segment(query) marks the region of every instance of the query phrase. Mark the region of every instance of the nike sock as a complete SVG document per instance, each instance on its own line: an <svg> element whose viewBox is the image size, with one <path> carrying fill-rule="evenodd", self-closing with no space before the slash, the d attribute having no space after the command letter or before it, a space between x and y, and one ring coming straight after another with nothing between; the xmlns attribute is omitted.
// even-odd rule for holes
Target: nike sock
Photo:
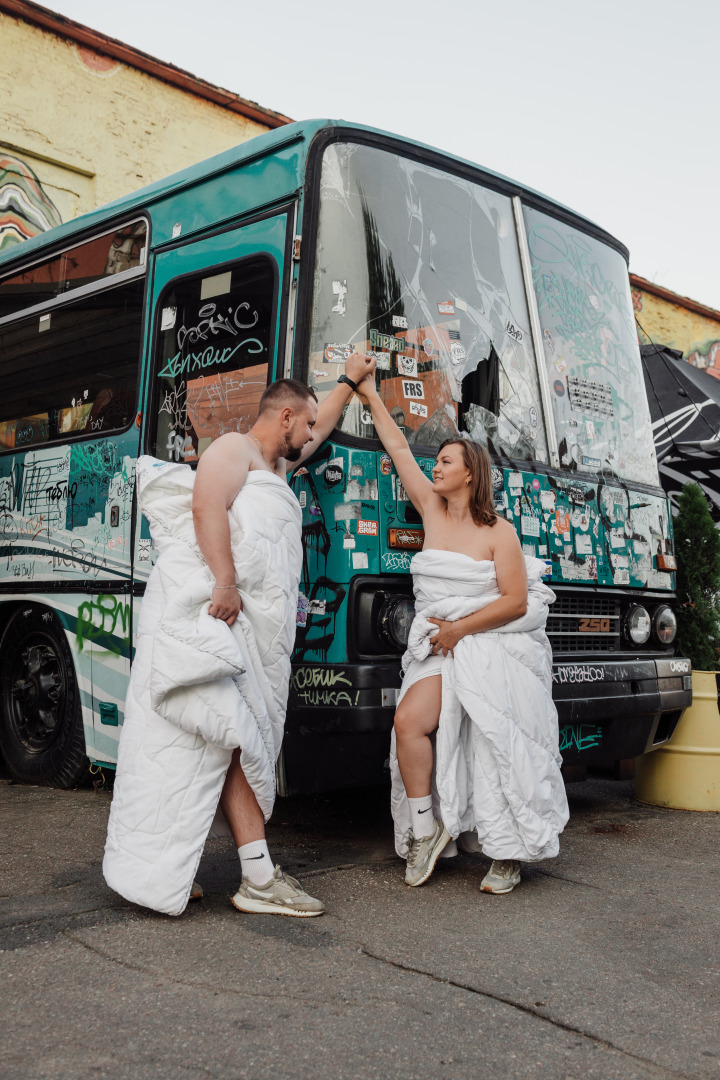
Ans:
<svg viewBox="0 0 720 1080"><path fill-rule="evenodd" d="M268 849L266 839L262 839L244 845L237 849L240 859L243 879L251 884L260 886L264 885L273 877L274 867Z"/></svg>
<svg viewBox="0 0 720 1080"><path fill-rule="evenodd" d="M412 830L415 838L423 838L431 835L434 829L434 820L432 810L432 794L418 798L408 798L411 815Z"/></svg>

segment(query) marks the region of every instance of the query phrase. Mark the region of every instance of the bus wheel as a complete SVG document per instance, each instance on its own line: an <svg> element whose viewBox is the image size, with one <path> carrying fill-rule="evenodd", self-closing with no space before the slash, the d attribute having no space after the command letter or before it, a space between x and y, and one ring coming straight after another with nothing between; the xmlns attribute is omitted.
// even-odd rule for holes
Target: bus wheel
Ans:
<svg viewBox="0 0 720 1080"><path fill-rule="evenodd" d="M64 788L73 786L87 769L79 690L69 647L64 633L54 614L35 605L28 605L18 609L9 619L0 643L0 747L8 770L18 780L32 783L43 782Z"/></svg>

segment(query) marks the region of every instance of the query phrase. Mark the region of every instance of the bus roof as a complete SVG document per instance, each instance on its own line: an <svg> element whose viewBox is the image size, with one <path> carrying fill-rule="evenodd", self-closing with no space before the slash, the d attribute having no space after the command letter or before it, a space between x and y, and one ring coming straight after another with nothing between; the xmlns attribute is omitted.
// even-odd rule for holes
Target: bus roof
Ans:
<svg viewBox="0 0 720 1080"><path fill-rule="evenodd" d="M326 133L329 137L334 131L351 138L353 133L391 141L398 150L403 146L429 158L436 167L458 168L475 174L478 181L485 179L506 193L518 196L542 209L596 236L616 249L628 260L628 251L622 243L595 223L556 201L511 179L468 160L402 136L363 125L339 120L316 119L291 123L254 137L229 149L119 198L105 205L13 246L0 254L0 273L11 270L14 264L24 262L35 253L61 246L79 234L92 231L109 222L136 214L155 203L179 193L211 177L270 154L285 146L304 141L308 148L317 134Z"/></svg>

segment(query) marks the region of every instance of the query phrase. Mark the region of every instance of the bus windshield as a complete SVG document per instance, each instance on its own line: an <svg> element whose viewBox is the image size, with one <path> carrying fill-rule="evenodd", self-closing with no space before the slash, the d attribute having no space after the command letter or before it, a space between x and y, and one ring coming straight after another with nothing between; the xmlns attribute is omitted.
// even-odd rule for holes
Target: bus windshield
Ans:
<svg viewBox="0 0 720 1080"><path fill-rule="evenodd" d="M445 438L464 429L495 452L519 459L547 461L547 448L511 199L477 184L385 150L355 144L333 143L325 150L322 167L308 383L321 395L332 387L351 348L372 352L377 359L379 387L385 403L411 444L435 448ZM375 438L369 412L354 398L339 427L347 434Z"/></svg>

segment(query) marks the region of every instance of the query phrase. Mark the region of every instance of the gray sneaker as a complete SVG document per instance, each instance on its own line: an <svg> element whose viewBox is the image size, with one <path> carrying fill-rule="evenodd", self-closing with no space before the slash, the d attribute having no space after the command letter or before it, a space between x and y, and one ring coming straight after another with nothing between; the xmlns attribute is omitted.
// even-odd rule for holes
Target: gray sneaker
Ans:
<svg viewBox="0 0 720 1080"><path fill-rule="evenodd" d="M277 864L272 878L265 886L259 886L242 882L237 892L232 898L232 903L237 909L247 913L263 913L302 917L314 917L324 913L325 907L323 903L304 892L299 882L290 876L283 873L281 867Z"/></svg>
<svg viewBox="0 0 720 1080"><path fill-rule="evenodd" d="M481 890L493 894L503 894L512 891L521 879L519 861L511 860L494 860L488 872L481 883Z"/></svg>
<svg viewBox="0 0 720 1080"><path fill-rule="evenodd" d="M198 901L203 899L204 893L202 886L196 881L193 881L191 889L189 896L189 901Z"/></svg>
<svg viewBox="0 0 720 1080"><path fill-rule="evenodd" d="M413 887L422 885L432 874L437 860L443 850L451 839L443 823L433 818L434 826L433 833L428 837L416 838L410 832L410 846L408 854L405 878L405 883Z"/></svg>

